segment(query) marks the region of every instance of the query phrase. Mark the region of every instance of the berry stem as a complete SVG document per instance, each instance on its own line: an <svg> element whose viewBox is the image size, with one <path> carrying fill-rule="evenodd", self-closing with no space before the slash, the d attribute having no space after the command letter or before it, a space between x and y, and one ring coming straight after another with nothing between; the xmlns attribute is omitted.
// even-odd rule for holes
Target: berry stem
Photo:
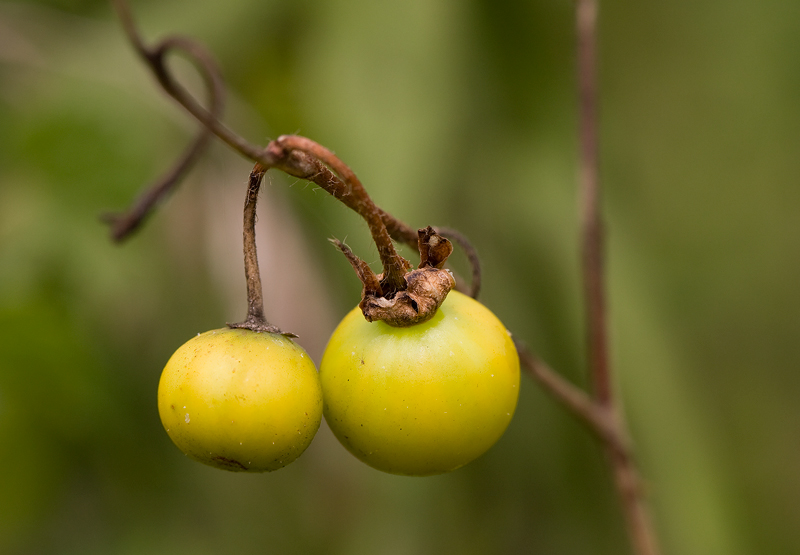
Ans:
<svg viewBox="0 0 800 555"><path fill-rule="evenodd" d="M268 323L265 317L264 310L262 287L257 252L255 230L257 200L263 178L267 170L258 162L250 173L243 214L243 243L244 265L247 288L248 308L246 321L227 325L232 328L244 328L259 332L282 333L280 329Z"/></svg>
<svg viewBox="0 0 800 555"><path fill-rule="evenodd" d="M248 189L243 214L243 245L245 273L247 286L248 306L247 319L266 322L264 314L262 289L255 237L256 206L261 183L266 170L257 163L249 175Z"/></svg>

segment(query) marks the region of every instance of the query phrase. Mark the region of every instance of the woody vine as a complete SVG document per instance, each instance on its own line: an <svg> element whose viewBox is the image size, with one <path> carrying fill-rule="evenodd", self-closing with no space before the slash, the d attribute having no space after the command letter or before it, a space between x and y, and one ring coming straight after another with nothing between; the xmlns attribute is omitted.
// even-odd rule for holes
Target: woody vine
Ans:
<svg viewBox="0 0 800 555"><path fill-rule="evenodd" d="M197 161L214 136L255 164L249 178L244 214L244 256L248 298L247 318L229 327L255 333L293 336L268 323L264 311L255 242L255 208L261 181L267 171L276 170L313 182L365 219L380 256L383 272L377 275L344 244L335 242L354 269L363 286L359 309L367 321L381 321L398 328L423 325L434 317L456 283L444 265L453 248L451 240L465 251L473 269L470 287L457 286L474 299L479 294L481 271L477 255L466 237L454 230L428 226L417 231L375 205L353 171L328 149L307 138L289 135L277 138L264 147L251 144L221 122L225 90L220 72L211 56L200 44L188 38L172 36L148 46L143 40L125 0L111 0L129 40L162 89L202 124L196 137L171 170L148 188L127 212L105 216L116 242L128 238ZM612 370L609 360L603 260L604 234L600 209L600 184L598 171L596 37L598 8L596 0L575 0L576 19L579 134L579 184L581 201L582 273L584 289L589 371L593 385L590 393L565 380L514 337L521 367L563 406L585 424L605 450L625 518L632 551L638 555L656 555L660 552L625 422L612 387ZM173 76L166 64L167 56L178 52L193 63L205 83L208 99L205 108ZM416 269L395 250L393 241L407 244L420 253L420 263Z"/></svg>

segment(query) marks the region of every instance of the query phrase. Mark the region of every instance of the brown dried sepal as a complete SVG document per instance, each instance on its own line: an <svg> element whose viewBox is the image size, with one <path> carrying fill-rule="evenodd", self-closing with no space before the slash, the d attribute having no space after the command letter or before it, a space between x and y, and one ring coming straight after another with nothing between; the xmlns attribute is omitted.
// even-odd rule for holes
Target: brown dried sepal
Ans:
<svg viewBox="0 0 800 555"><path fill-rule="evenodd" d="M455 286L455 280L449 271L429 266L413 270L404 275L407 285L406 290L398 292L391 298L368 294L362 294L362 299L359 305L366 319L371 322L377 320L383 321L390 325L397 327L406 327L425 322L434 316L437 309L441 306L450 290Z"/></svg>
<svg viewBox="0 0 800 555"><path fill-rule="evenodd" d="M422 323L433 317L451 289L455 286L455 280L451 272L442 268L447 258L453 249L449 241L430 228L419 229L419 247L421 255L420 267L404 274L405 288L385 296L381 284L382 274L376 275L366 263L355 255L346 245L335 239L331 240L346 257L356 272L363 285L361 301L359 305L367 321L383 321L395 327L406 327Z"/></svg>
<svg viewBox="0 0 800 555"><path fill-rule="evenodd" d="M428 226L427 228L418 230L418 246L420 254L420 268L428 266L434 267L439 269L443 268L444 264L453 251L452 243L447 239L436 233L432 227Z"/></svg>

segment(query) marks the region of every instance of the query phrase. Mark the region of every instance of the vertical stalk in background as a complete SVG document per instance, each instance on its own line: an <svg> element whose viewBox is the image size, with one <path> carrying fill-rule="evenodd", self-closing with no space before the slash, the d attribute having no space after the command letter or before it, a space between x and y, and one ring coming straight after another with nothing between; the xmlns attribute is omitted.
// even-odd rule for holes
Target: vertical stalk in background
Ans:
<svg viewBox="0 0 800 555"><path fill-rule="evenodd" d="M603 264L604 254L604 232L600 211L600 199L597 108L596 32L597 10L596 0L577 0L577 49L579 104L579 181L581 206L583 273L583 283L587 314L587 342L589 358L589 365L595 399L601 404L607 406L613 403L608 359L604 272Z"/></svg>
<svg viewBox="0 0 800 555"><path fill-rule="evenodd" d="M581 211L583 271L583 283L586 307L588 362L593 388L593 396L599 410L605 412L613 424L619 437L627 437L627 426L614 399L609 361L604 266L604 232L600 209L599 159L598 152L597 29L598 4L596 0L576 0L577 59L579 110L579 179ZM620 498L633 550L638 555L657 555L660 551L642 489L640 476L630 449L618 449L606 440L606 451L613 471L615 484Z"/></svg>

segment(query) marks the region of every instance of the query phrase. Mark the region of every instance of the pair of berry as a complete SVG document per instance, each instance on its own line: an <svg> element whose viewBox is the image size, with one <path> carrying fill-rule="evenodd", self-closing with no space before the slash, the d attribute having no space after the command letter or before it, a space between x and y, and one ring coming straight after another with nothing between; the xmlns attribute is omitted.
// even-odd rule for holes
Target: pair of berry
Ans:
<svg viewBox="0 0 800 555"><path fill-rule="evenodd" d="M319 373L306 352L285 335L226 328L199 335L182 346L167 363L159 384L158 405L162 423L175 444L190 457L215 467L236 471L264 472L279 469L296 459L309 446L324 416L335 436L356 457L376 469L395 474L423 476L448 472L469 463L489 449L504 433L516 408L519 386L519 357L504 325L479 302L453 290L430 321L408 327L393 327L383 322L367 322L358 307L348 314L333 333L322 359Z"/></svg>

